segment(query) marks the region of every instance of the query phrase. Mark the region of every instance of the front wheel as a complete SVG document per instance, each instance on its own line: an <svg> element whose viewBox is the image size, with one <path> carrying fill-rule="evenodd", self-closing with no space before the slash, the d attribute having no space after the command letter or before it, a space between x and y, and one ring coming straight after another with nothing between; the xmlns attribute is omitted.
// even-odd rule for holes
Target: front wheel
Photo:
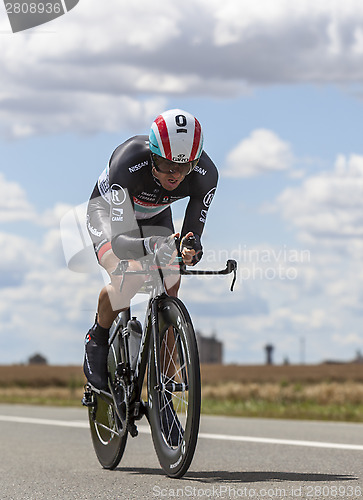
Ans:
<svg viewBox="0 0 363 500"><path fill-rule="evenodd" d="M148 367L148 395L149 417L154 446L161 466L168 476L177 478L183 476L190 466L195 450L199 428L201 397L201 389L199 359L195 333L189 314L181 301L174 297L166 297L159 302L158 322L160 338L160 374L161 388L156 387L156 378L155 355L154 350L150 348L150 355Z"/></svg>

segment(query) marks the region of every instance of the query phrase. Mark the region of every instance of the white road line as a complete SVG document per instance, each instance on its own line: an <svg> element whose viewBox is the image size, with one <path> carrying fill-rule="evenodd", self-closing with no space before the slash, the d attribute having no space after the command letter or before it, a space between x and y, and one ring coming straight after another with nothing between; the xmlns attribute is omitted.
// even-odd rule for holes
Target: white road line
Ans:
<svg viewBox="0 0 363 500"><path fill-rule="evenodd" d="M199 438L217 440L239 442L244 442L269 444L293 446L312 447L330 449L335 449L357 451L363 451L363 445L323 442L315 441L295 440L268 438L245 436L205 433L199 433ZM48 425L65 427L82 428L88 429L89 425L88 422L82 421L71 421L47 419L34 418L14 416L4 416L0 415L0 421L7 422L30 424ZM144 434L150 434L150 427L143 425L138 425L138 432Z"/></svg>
<svg viewBox="0 0 363 500"><path fill-rule="evenodd" d="M24 417L12 416L0 416L0 421L9 422L29 424L51 425L55 426L72 427L85 428L89 428L88 422L80 421L75 421L55 420L35 418Z"/></svg>
<svg viewBox="0 0 363 500"><path fill-rule="evenodd" d="M344 450L348 450L363 451L363 445L344 444L338 443L321 442L315 441L293 440L282 439L268 438L264 438L245 436L237 436L217 434L200 433L198 437L203 438L221 440L241 442L261 443L268 444L272 444L294 446L314 447L321 448L340 449Z"/></svg>

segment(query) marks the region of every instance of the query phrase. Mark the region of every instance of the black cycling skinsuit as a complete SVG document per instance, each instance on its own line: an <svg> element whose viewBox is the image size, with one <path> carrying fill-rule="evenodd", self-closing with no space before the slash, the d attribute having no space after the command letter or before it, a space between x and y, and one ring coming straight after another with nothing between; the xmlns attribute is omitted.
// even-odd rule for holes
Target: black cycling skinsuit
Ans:
<svg viewBox="0 0 363 500"><path fill-rule="evenodd" d="M181 236L191 231L196 237L198 249L201 249L200 238L203 231L208 209L212 201L218 181L218 172L212 161L204 151L195 169L187 175L177 188L171 191L165 190L153 175L148 139L146 135L138 135L128 140L115 149L106 168L100 176L89 201L87 215L87 226L99 261L106 251L110 249L121 259L137 259L146 255L142 239L147 236L168 235L174 232L170 204L185 197L190 197L185 213Z"/></svg>

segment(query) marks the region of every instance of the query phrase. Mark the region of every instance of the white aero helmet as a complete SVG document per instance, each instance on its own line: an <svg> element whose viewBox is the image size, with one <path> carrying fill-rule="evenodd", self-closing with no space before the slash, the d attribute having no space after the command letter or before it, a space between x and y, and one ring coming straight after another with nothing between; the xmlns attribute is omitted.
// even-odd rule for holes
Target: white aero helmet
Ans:
<svg viewBox="0 0 363 500"><path fill-rule="evenodd" d="M203 145L203 134L201 126L199 122L194 116L187 112L179 109L174 109L163 112L156 118L151 127L149 138L149 146L152 153L174 162L180 163L193 162L197 163L202 153Z"/></svg>

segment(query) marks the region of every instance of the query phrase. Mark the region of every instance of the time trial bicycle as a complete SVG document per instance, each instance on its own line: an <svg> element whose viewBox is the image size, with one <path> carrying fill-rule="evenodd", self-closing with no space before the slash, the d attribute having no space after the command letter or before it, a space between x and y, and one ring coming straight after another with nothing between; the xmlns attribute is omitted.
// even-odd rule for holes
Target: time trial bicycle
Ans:
<svg viewBox="0 0 363 500"><path fill-rule="evenodd" d="M128 261L121 261L114 273L119 275L140 274L148 276L143 289L150 295L143 329L136 318L132 318L130 308L120 313L110 329L108 363L108 381L109 391L100 390L87 383L82 403L88 407L89 421L93 445L100 464L107 469L117 468L125 450L128 434L134 437L138 435L136 423L145 415L150 425L154 447L162 468L169 477L181 478L190 466L196 447L199 427L201 400L201 384L199 358L196 338L191 319L186 307L180 299L167 295L164 279L167 275L179 274L186 275L220 275L234 273L231 291L236 280L237 262L229 259L224 270L200 270L188 269L180 262L175 266L160 267L150 262L143 262L143 271L127 271ZM146 371L147 398L143 400L142 393ZM130 342L135 336L139 337L136 353Z"/></svg>

